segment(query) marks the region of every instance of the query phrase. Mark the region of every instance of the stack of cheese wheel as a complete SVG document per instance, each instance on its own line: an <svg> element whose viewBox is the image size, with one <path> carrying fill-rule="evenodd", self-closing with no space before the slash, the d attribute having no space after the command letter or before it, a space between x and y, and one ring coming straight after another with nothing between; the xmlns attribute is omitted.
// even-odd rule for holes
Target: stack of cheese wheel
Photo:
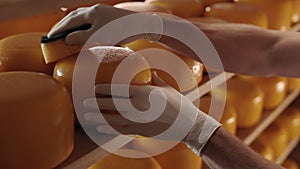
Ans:
<svg viewBox="0 0 300 169"><path fill-rule="evenodd" d="M293 106L290 106L290 107L283 111L283 113L277 118L275 122L283 128L287 130L289 134L290 140L298 138L300 135L300 111L297 107Z"/></svg>
<svg viewBox="0 0 300 169"><path fill-rule="evenodd" d="M212 95L215 97L219 97L224 100L226 96L226 104L227 102L229 104L236 110L237 114L237 126L242 128L249 127L253 126L253 125L257 124L260 119L262 113L264 96L263 91L257 86L253 83L239 78L235 78L228 80L226 84L227 86L226 95L225 97L225 90L220 87L218 87L212 90Z"/></svg>
<svg viewBox="0 0 300 169"><path fill-rule="evenodd" d="M194 88L200 83L202 79L203 69L204 66L199 62L190 58L190 57L178 54L179 53L174 53L175 58L177 55L190 69L190 74L188 75L184 74L184 72L177 72L176 77L173 77L166 72L164 70L154 69L152 70L156 71L159 76L168 84L174 88L181 92L185 92L190 90ZM124 47L126 47L132 49L133 51L137 51L150 48L162 49L163 50L169 51L171 50L167 48L156 42L149 42L148 40L144 39L140 39L124 45ZM150 64L151 68L152 67L156 66Z"/></svg>
<svg viewBox="0 0 300 169"><path fill-rule="evenodd" d="M274 157L275 159L281 155L287 147L289 139L289 134L287 130L276 123L272 123L261 135L257 138L259 142L263 143L265 146L270 145L272 148L274 153Z"/></svg>
<svg viewBox="0 0 300 169"><path fill-rule="evenodd" d="M0 101L1 117L2 121L0 125L0 131L1 135L0 144L0 155L1 159L0 168L20 168L24 169L43 168L54 168L68 157L73 150L74 124L73 108L71 99L69 93L60 83L50 76L41 73L31 72L23 72L16 71L12 72L0 72Z"/></svg>
<svg viewBox="0 0 300 169"><path fill-rule="evenodd" d="M263 77L245 76L239 76L239 78L241 78L247 81L255 83L258 86L263 90L264 94L264 108L267 109L273 109L279 105L284 99L286 95L287 91L287 79L283 77Z"/></svg>
<svg viewBox="0 0 300 169"><path fill-rule="evenodd" d="M287 169L299 169L299 166L296 161L291 158L289 158L285 160L282 165L284 167Z"/></svg>
<svg viewBox="0 0 300 169"><path fill-rule="evenodd" d="M283 30L289 30L291 25L291 20L293 12L293 0L234 0L238 3L247 3L255 6L259 8L263 11L264 11L267 16L268 20L268 28L270 29Z"/></svg>
<svg viewBox="0 0 300 169"><path fill-rule="evenodd" d="M255 140L250 146L251 148L263 157L268 160L272 161L276 160L274 158L274 152L271 146L267 144L264 144L258 140Z"/></svg>
<svg viewBox="0 0 300 169"><path fill-rule="evenodd" d="M258 8L254 6L248 4L242 3L235 3L229 2L225 3L217 3L213 5L206 8L205 11L205 17L214 17L223 19L229 22L250 24L258 26L265 28L267 28L267 17L265 13Z"/></svg>
<svg viewBox="0 0 300 169"><path fill-rule="evenodd" d="M44 60L40 45L40 40L41 36L45 35L45 32L35 32L33 33L26 33L9 36L1 40L0 41L0 72L9 71L30 71L39 72L51 75L53 70L54 64L46 64Z"/></svg>
<svg viewBox="0 0 300 169"><path fill-rule="evenodd" d="M204 7L202 2L197 0L146 0L145 2L153 5L162 7L167 9L171 11L174 15L184 18L196 17L201 15L203 13Z"/></svg>
<svg viewBox="0 0 300 169"><path fill-rule="evenodd" d="M121 3L114 5L114 7L137 12L156 12L167 13L171 14L172 12L172 11L166 8L159 6L158 6L143 2L123 2L125 3Z"/></svg>
<svg viewBox="0 0 300 169"><path fill-rule="evenodd" d="M208 95L200 98L200 104L199 109L208 114L212 108L211 106L211 102L214 101L216 102L212 103L215 105L214 109L218 110L219 109L215 107L221 106L218 108L222 109L221 105L225 105L224 109L222 112L219 112L221 116L220 115L221 119L220 122L224 128L232 134L234 134L236 133L237 123L237 114L234 108L228 102L226 105L222 102L225 102L221 100L216 98L212 99L212 97ZM216 113L215 111L214 113ZM219 120L218 118L217 120Z"/></svg>

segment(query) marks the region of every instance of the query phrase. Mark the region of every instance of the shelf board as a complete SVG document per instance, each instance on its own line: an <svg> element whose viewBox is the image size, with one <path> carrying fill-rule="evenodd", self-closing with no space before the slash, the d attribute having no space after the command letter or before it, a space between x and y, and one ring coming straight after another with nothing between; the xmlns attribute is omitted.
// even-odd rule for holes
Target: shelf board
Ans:
<svg viewBox="0 0 300 169"><path fill-rule="evenodd" d="M220 73L215 75L210 79L207 77L209 76L205 76L202 83L201 83L199 87L193 90L186 94L184 95L192 101L194 101L197 99L198 99L208 93L215 87L225 82L223 80L225 79L226 81L231 78L235 76L235 74L231 73ZM212 86L213 85L215 86Z"/></svg>
<svg viewBox="0 0 300 169"><path fill-rule="evenodd" d="M278 164L282 164L288 157L296 147L298 144L300 140L300 137L296 138L290 141L287 147L283 153L277 158L275 162Z"/></svg>
<svg viewBox="0 0 300 169"><path fill-rule="evenodd" d="M285 99L278 107L273 110L268 111L264 111L260 120L258 124L254 126L249 128L239 129L237 131L237 137L244 141L247 145L249 145L266 129L282 112L285 109L296 99L300 92L300 90L294 90L293 92L289 93Z"/></svg>

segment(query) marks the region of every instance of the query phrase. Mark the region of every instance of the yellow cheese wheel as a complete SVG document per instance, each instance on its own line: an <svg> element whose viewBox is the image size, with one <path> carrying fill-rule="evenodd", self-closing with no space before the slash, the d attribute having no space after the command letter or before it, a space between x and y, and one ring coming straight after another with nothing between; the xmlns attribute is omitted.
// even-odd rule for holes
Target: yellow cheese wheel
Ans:
<svg viewBox="0 0 300 169"><path fill-rule="evenodd" d="M66 12L61 11L57 11L55 12L51 12L37 15L18 19L4 21L0 23L0 39L11 35L23 33L28 32L48 32L52 26L66 15Z"/></svg>
<svg viewBox="0 0 300 169"><path fill-rule="evenodd" d="M276 160L274 158L274 153L272 147L269 145L261 143L259 140L255 140L250 146L251 148L263 157L268 160L272 161Z"/></svg>
<svg viewBox="0 0 300 169"><path fill-rule="evenodd" d="M201 16L202 12L203 14L204 7L201 1L195 0L146 0L145 2L153 5L162 7L168 9L175 15L183 18L187 18Z"/></svg>
<svg viewBox="0 0 300 169"><path fill-rule="evenodd" d="M74 124L73 108L70 96L66 89L60 83L50 76L44 74L32 72L4 72L0 73L0 104L1 116L0 131L1 135L0 144L0 157L1 159L0 168L20 168L24 169L45 168L54 168L68 157L73 150Z"/></svg>
<svg viewBox="0 0 300 169"><path fill-rule="evenodd" d="M156 12L167 13L171 14L172 13L171 10L168 9L163 7L150 4L142 2L125 2L121 3L114 5L114 7L137 12Z"/></svg>
<svg viewBox="0 0 300 169"><path fill-rule="evenodd" d="M187 66L187 67L191 69L191 73L187 79L187 75L182 72L177 72L177 76L173 77L164 71L163 70L153 69L164 81L177 90L181 92L185 92L190 90L194 88L201 82L203 73L204 66L201 63L186 56L175 53L173 54L177 55L180 59L182 59ZM169 49L156 42L149 42L148 40L144 39L140 39L124 45L123 46L131 49L134 51L138 51L144 49L151 48L155 48L169 51ZM149 65L152 66L156 66L154 65Z"/></svg>
<svg viewBox="0 0 300 169"><path fill-rule="evenodd" d="M242 128L246 127L250 127L256 124L260 119L262 113L263 107L263 101L264 95L262 90L254 84L245 80L237 78L233 78L233 79L228 80L226 84L227 85L226 96L226 103L227 103L233 106L237 113L237 126ZM225 93L224 92L221 88L218 87L212 90L212 92L213 96L218 97L224 98L225 97Z"/></svg>
<svg viewBox="0 0 300 169"><path fill-rule="evenodd" d="M0 40L0 72L9 71L31 71L45 73L51 75L53 70L54 64L46 64L44 60L40 45L41 36L47 34L43 32L36 32L34 33L24 33L10 36Z"/></svg>
<svg viewBox="0 0 300 169"><path fill-rule="evenodd" d="M99 66L95 81L96 84L105 83L111 83L114 73L116 69L122 61L125 58L133 54L133 51L125 48L113 47L109 47L105 49L100 49L97 51L99 52L106 50L109 52L104 56L104 58ZM128 74L129 71L133 71L140 66L148 67L149 69L144 70L140 72L135 72L137 73L131 81L131 84L142 85L151 84L152 80L151 72L149 66L148 62L142 57L133 56L130 60L131 61L125 64L128 68L128 72L124 72L123 79L117 79L118 83L124 83L128 80L126 75ZM72 81L74 68L77 57L76 55L63 59L57 62L55 66L53 76L59 81L67 87L70 92L72 91ZM96 58L101 57L95 54L88 53L86 57L90 56ZM87 68L91 65L85 65L79 64L80 68Z"/></svg>
<svg viewBox="0 0 300 169"><path fill-rule="evenodd" d="M161 165L162 169L201 169L202 163L202 159L198 156L183 143L180 143L171 149L161 154L154 156L154 157L158 162ZM141 137L142 138L135 139L132 143L132 147L135 149L146 152L151 154L154 151L158 149L164 149L160 147L164 145L163 144L162 141L155 140L151 138Z"/></svg>
<svg viewBox="0 0 300 169"><path fill-rule="evenodd" d="M288 131L283 128L279 125L275 123L272 123L258 138L259 141L265 145L270 145L272 148L274 153L274 157L276 158L280 156L284 151L287 146L289 137L289 135Z"/></svg>
<svg viewBox="0 0 300 169"><path fill-rule="evenodd" d="M287 89L288 87L287 91L290 92L292 91L300 88L300 78L287 78L287 82L288 86Z"/></svg>
<svg viewBox="0 0 300 169"><path fill-rule="evenodd" d="M234 134L236 133L237 123L237 113L233 107L229 104L227 103L224 108L221 120L220 119L220 124L221 122L223 128L224 128L231 133ZM209 113L211 106L212 97L208 95L200 98L200 104L199 109L206 113ZM218 102L220 102L220 105L223 105L221 100L216 100L216 104L215 102L214 105L218 106Z"/></svg>
<svg viewBox="0 0 300 169"><path fill-rule="evenodd" d="M292 22L295 23L299 22L300 20L300 0L292 0L293 2L293 9Z"/></svg>
<svg viewBox="0 0 300 169"><path fill-rule="evenodd" d="M266 14L263 11L256 7L245 3L239 3L226 2L222 3L217 3L205 9L205 15L203 16L210 17L215 17L223 19L229 22L238 23L250 24L266 28L268 23Z"/></svg>
<svg viewBox="0 0 300 169"><path fill-rule="evenodd" d="M291 106L285 110L284 111L276 120L276 123L287 130L289 134L291 140L292 139L299 137L300 133L300 111L297 107L293 106Z"/></svg>
<svg viewBox="0 0 300 169"><path fill-rule="evenodd" d="M264 11L266 13L268 20L268 28L270 29L283 30L288 30L290 29L292 13L293 11L293 4L292 0L236 0L234 1L248 3L257 7Z"/></svg>
<svg viewBox="0 0 300 169"><path fill-rule="evenodd" d="M299 169L299 166L296 161L291 158L289 158L285 160L282 165L284 167L287 169Z"/></svg>
<svg viewBox="0 0 300 169"><path fill-rule="evenodd" d="M283 77L262 77L244 76L239 76L239 78L243 78L244 80L249 81L254 83L262 89L264 93L264 108L267 109L272 109L278 106L284 99L286 95L287 91L287 79Z"/></svg>
<svg viewBox="0 0 300 169"><path fill-rule="evenodd" d="M155 159L151 157L147 158L132 158L119 156L115 154L110 154L96 163L87 169L162 169L158 162ZM126 154L130 154L133 156L144 156L148 155L146 153L134 150L126 149L120 149L115 153Z"/></svg>
<svg viewBox="0 0 300 169"><path fill-rule="evenodd" d="M65 43L65 39L59 39L54 41L46 43L42 43L40 44L45 62L48 64L59 60L72 55L77 54L81 51L83 45L69 45Z"/></svg>

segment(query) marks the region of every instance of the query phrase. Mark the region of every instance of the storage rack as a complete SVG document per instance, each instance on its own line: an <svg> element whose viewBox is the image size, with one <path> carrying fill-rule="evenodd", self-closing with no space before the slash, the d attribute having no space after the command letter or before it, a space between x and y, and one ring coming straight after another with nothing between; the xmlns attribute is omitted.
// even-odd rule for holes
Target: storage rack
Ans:
<svg viewBox="0 0 300 169"><path fill-rule="evenodd" d="M13 2L10 0L4 0L0 2L0 10L7 15L0 15L0 22L2 21L30 16L36 14L53 11L63 7L71 8L76 7L81 5L92 4L100 1L98 0L79 0L81 1L67 0L63 1L59 0L55 0L47 1L47 5L42 5L46 3L45 1L31 0L14 0ZM75 147L72 153L69 158L56 168L59 169L79 169L88 168L92 164L93 164L103 157L109 154L100 148L93 142L89 138L80 127L77 126L75 129ZM260 121L258 124L250 128L237 130L237 137L244 141L248 146L283 112L283 110L293 103L294 100L299 96L300 90L296 90L289 93L288 94L285 99L278 107L273 110L264 112ZM290 140L290 142L285 151L277 158L275 162L281 164L290 154L298 144L300 140L300 137ZM210 80L206 82L201 84L196 90L200 90L200 97L208 93L211 89L210 85L212 80L216 83L221 84L223 83L221 76L216 76ZM300 31L300 24L293 26L292 31ZM227 80L235 76L231 73L225 73L226 79ZM30 1L34 1L34 3L30 3ZM105 1L111 1L109 0L102 0ZM299 103L299 98L297 100ZM17 13L14 11L18 11Z"/></svg>

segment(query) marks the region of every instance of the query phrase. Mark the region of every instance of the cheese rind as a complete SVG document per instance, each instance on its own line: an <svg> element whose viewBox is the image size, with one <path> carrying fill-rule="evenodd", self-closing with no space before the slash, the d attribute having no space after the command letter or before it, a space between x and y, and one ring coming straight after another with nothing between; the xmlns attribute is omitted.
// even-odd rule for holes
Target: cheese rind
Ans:
<svg viewBox="0 0 300 169"><path fill-rule="evenodd" d="M82 48L82 45L68 45L66 44L64 39L59 39L52 42L45 43L41 43L41 47L46 64L54 62L72 55L79 53Z"/></svg>
<svg viewBox="0 0 300 169"><path fill-rule="evenodd" d="M202 159L198 156L190 149L183 143L180 142L169 150L160 154L153 156L156 159L163 169L197 169L201 168L202 164ZM168 141L157 140L152 138L143 137L135 139L131 142L133 149L146 152L147 153L151 154L155 154L158 152L160 152L170 145L169 144ZM173 144L175 143L170 143Z"/></svg>
<svg viewBox="0 0 300 169"><path fill-rule="evenodd" d="M247 81L255 83L255 84L263 90L264 94L264 108L267 109L272 109L278 106L284 99L287 93L287 79L284 77L264 77L244 76L239 76L239 78L242 78Z"/></svg>
<svg viewBox="0 0 300 169"><path fill-rule="evenodd" d="M234 108L234 107L229 104L230 103L225 104L224 101L223 101L219 99L212 99L212 97L208 95L208 96L201 97L200 100L198 100L200 104L199 109L208 114L211 113L209 112L214 110L213 109L211 106L211 102L214 101L214 103L213 103L215 107L213 107L218 109L217 110L222 108L224 107L220 107L224 105L225 106L222 112L219 112L221 116L221 118L220 123L221 123L223 128L224 128L232 134L236 134L237 124L237 113ZM210 112L216 114L217 112ZM218 118L217 120L219 120Z"/></svg>
<svg viewBox="0 0 300 169"><path fill-rule="evenodd" d="M226 84L227 89L226 90L226 94L223 88L218 87L212 90L212 95L215 97L220 97L221 99L225 99L226 97L226 103L227 103L233 106L237 113L237 126L241 128L250 127L258 123L262 114L263 108L264 94L262 90L257 86L253 83L244 80L239 78L234 78L227 81Z"/></svg>
<svg viewBox="0 0 300 169"><path fill-rule="evenodd" d="M107 156L90 167L87 169L121 169L119 168L126 169L162 169L158 162L153 158L152 157L142 158L132 158L119 156L117 155L118 153L126 155L126 154L130 154L133 156L147 156L147 154L146 153L134 150L126 149L121 149L114 152L117 154L111 154Z"/></svg>
<svg viewBox="0 0 300 169"><path fill-rule="evenodd" d="M112 83L112 78L116 70L116 69L125 58L129 58L127 62L123 65L128 68L126 72L122 72L124 75L119 75L115 82L116 83L126 83L126 81L131 80L130 83L137 85L146 85L152 83L152 77L149 65L145 58L137 56L130 56L134 52L130 50L125 48L111 47L99 49L94 48L93 52L89 52L83 53L84 57L98 58L98 60L107 49L104 57L99 65L95 79L95 84ZM74 54L73 56L63 59L57 62L54 69L53 77L59 81L66 86L69 91L72 92L72 85L73 73L76 61L78 56ZM84 69L88 68L91 65L86 65L78 63L77 67ZM129 79L128 74L133 73L138 73L132 78L134 79ZM140 67L147 68L139 72L134 70Z"/></svg>
<svg viewBox="0 0 300 169"><path fill-rule="evenodd" d="M73 150L74 124L74 119L72 102L69 93L60 83L50 76L44 74L32 72L5 72L0 74L0 106L1 114L0 133L2 133L0 141L0 157L1 159L0 168L20 168L24 169L43 168L54 168L68 157Z"/></svg>
<svg viewBox="0 0 300 169"><path fill-rule="evenodd" d="M159 77L163 80L169 85L181 92L186 92L192 89L193 89L202 81L204 65L199 62L187 56L182 55L177 53L173 53L173 55L168 55L168 57L172 56L170 57L176 56L183 61L182 64L185 64L184 67L178 68L174 67L176 70L170 68L172 66L171 61L167 63L166 62L166 66L170 65L168 70L155 69L154 67L159 66L157 65L153 65L157 62L155 62L151 61L155 63L151 65L151 62L148 60L153 71L156 71ZM149 42L148 40L144 39L140 39L124 45L123 46L137 52L144 49L148 49L151 50L151 48L164 50L167 51L172 52L171 50L161 44L154 42ZM175 71L177 70L176 75L176 77L172 77L169 73L171 72L169 71ZM155 56L147 56L146 59L149 59L154 60ZM190 69L190 73L186 74L185 67ZM155 82L154 83L154 85L158 85ZM176 59L178 58L174 58L174 60ZM175 62L179 64L181 63Z"/></svg>
<svg viewBox="0 0 300 169"><path fill-rule="evenodd" d="M51 75L53 70L54 64L46 64L41 50L40 44L40 40L41 36L45 34L44 32L35 32L31 33L24 33L10 36L0 40L0 72L11 71L31 71L45 73Z"/></svg>

